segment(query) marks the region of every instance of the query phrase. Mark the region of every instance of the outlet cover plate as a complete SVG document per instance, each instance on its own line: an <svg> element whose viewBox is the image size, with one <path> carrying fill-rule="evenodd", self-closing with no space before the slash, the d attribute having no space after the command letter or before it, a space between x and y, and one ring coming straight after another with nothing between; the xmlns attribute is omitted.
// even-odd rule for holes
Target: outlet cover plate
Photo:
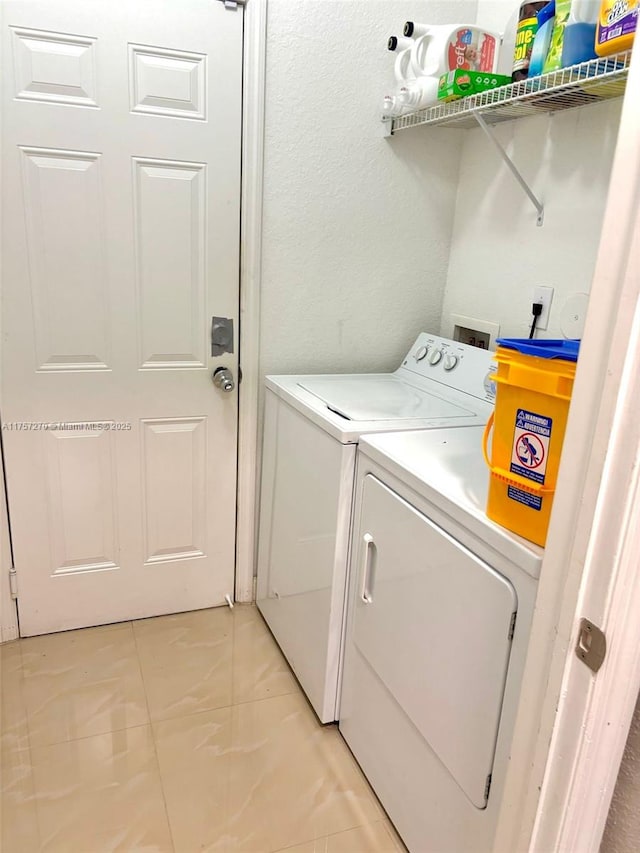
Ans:
<svg viewBox="0 0 640 853"><path fill-rule="evenodd" d="M532 303L542 303L543 307L541 315L537 318L536 328L545 331L548 327L550 310L553 297L554 289L548 286L534 286L532 294Z"/></svg>

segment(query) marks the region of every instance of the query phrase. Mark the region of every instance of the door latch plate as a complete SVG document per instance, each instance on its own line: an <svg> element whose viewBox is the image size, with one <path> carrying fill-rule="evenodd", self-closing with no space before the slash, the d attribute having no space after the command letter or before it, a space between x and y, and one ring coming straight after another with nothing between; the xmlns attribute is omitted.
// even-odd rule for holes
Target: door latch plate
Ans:
<svg viewBox="0 0 640 853"><path fill-rule="evenodd" d="M216 317L212 317L211 332L211 356L215 357L234 352L234 331L232 318Z"/></svg>
<svg viewBox="0 0 640 853"><path fill-rule="evenodd" d="M606 653L606 637L603 631L587 619L583 617L580 622L580 626L575 650L578 657L595 673L599 670L604 660Z"/></svg>

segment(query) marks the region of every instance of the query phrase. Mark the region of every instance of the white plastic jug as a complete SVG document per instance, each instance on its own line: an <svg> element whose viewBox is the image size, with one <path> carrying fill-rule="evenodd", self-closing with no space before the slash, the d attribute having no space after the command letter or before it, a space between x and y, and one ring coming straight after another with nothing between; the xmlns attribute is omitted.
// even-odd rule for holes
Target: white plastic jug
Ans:
<svg viewBox="0 0 640 853"><path fill-rule="evenodd" d="M410 21L406 21L403 28L403 33L405 37L416 38L424 34L429 29L431 25Z"/></svg>
<svg viewBox="0 0 640 853"><path fill-rule="evenodd" d="M416 78L412 64L412 48L408 48L397 55L394 67L395 78L400 87L395 98L395 107L398 111L396 115L416 110L437 102L437 95L439 79L439 75L434 76L422 75Z"/></svg>
<svg viewBox="0 0 640 853"><path fill-rule="evenodd" d="M392 52L398 52L404 49L411 47L413 44L413 40L405 37L390 36L387 42L387 49Z"/></svg>
<svg viewBox="0 0 640 853"><path fill-rule="evenodd" d="M412 48L403 50L397 55L394 65L394 75L400 87L394 96L388 96L384 100L383 115L390 116L396 116L422 108L437 101L437 94L439 77L422 76L418 79L414 76L411 60Z"/></svg>
<svg viewBox="0 0 640 853"><path fill-rule="evenodd" d="M568 24L581 23L596 24L600 7L600 0L572 0L570 14Z"/></svg>
<svg viewBox="0 0 640 853"><path fill-rule="evenodd" d="M400 100L399 95L387 95L383 98L382 113L383 118L387 119L400 116L406 111L406 109Z"/></svg>
<svg viewBox="0 0 640 853"><path fill-rule="evenodd" d="M439 78L427 76L417 79L408 83L400 89L397 97L401 110L405 112L411 112L431 105L436 103L439 83Z"/></svg>
<svg viewBox="0 0 640 853"><path fill-rule="evenodd" d="M394 64L394 74L396 81L402 85L407 82L415 79L415 75L412 68L412 48L407 48L396 55L396 58Z"/></svg>
<svg viewBox="0 0 640 853"><path fill-rule="evenodd" d="M429 27L425 33L416 39L411 50L411 66L414 77L431 76L438 78L449 71L461 69L494 73L498 63L500 40L499 34L487 31L479 27L467 25L435 25Z"/></svg>

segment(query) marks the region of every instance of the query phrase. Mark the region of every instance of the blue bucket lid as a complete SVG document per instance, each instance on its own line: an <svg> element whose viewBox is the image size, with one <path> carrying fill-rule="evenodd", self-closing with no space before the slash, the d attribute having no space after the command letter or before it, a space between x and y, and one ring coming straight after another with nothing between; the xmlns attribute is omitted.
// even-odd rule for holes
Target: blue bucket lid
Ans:
<svg viewBox="0 0 640 853"><path fill-rule="evenodd" d="M512 349L526 355L549 359L562 359L576 363L579 352L580 340L530 339L506 338L498 338L497 344L508 349Z"/></svg>

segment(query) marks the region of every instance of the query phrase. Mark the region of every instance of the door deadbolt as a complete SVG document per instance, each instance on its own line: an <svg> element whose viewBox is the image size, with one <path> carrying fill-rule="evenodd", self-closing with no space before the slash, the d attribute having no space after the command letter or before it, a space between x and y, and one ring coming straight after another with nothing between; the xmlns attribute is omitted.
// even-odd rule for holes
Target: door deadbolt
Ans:
<svg viewBox="0 0 640 853"><path fill-rule="evenodd" d="M212 378L214 384L224 392L230 392L234 390L235 384L231 371L224 367L217 367L213 373Z"/></svg>

